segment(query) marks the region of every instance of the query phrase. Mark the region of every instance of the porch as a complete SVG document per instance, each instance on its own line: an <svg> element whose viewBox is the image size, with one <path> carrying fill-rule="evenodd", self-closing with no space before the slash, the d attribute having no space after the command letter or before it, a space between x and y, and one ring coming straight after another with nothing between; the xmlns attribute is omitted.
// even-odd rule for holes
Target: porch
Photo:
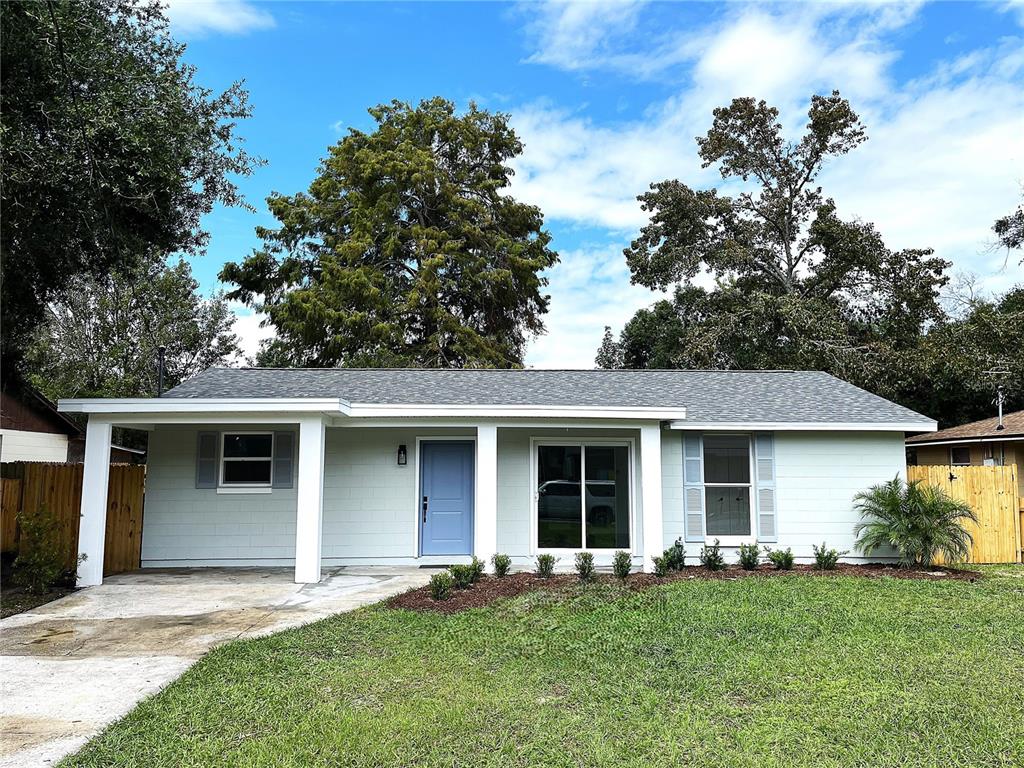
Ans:
<svg viewBox="0 0 1024 768"><path fill-rule="evenodd" d="M290 566L296 583L317 583L322 567L444 565L477 557L488 563L497 551L511 555L516 566L528 566L538 552L551 551L567 565L581 548L593 551L599 563L624 549L647 569L664 547L661 422L619 419L347 419L325 414L249 412L203 416L136 414L89 418L78 549L86 558L78 570L80 586L102 583L104 528L107 489L101 471L113 425L143 427L151 432L142 546L142 567L238 566Z"/></svg>

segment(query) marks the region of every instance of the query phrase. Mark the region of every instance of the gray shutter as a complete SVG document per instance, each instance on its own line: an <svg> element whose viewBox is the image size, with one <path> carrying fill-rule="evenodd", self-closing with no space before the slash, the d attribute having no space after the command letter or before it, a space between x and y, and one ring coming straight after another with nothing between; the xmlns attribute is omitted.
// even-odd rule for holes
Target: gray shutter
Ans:
<svg viewBox="0 0 1024 768"><path fill-rule="evenodd" d="M218 432L198 432L197 439L195 488L216 488L218 483L218 470L219 436Z"/></svg>
<svg viewBox="0 0 1024 768"><path fill-rule="evenodd" d="M293 488L294 446L294 432L274 432L272 488Z"/></svg>
<svg viewBox="0 0 1024 768"><path fill-rule="evenodd" d="M702 439L700 434L688 433L684 435L683 458L684 490L684 525L686 541L704 542L704 495L703 480Z"/></svg>
<svg viewBox="0 0 1024 768"><path fill-rule="evenodd" d="M758 528L758 540L766 542L774 542L778 541L776 491L776 471L774 449L774 439L772 433L758 433L755 437L756 497Z"/></svg>

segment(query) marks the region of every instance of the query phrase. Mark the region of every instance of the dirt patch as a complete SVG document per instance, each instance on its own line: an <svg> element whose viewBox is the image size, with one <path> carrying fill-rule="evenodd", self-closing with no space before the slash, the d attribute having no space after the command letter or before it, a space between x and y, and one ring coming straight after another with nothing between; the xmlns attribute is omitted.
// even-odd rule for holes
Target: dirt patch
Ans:
<svg viewBox="0 0 1024 768"><path fill-rule="evenodd" d="M795 565L791 571L778 571L769 566L763 566L753 571L746 571L737 566L730 566L720 571L713 571L701 566L688 566L681 570L660 578L648 573L632 573L626 582L627 586L636 591L683 580L699 579L718 580L735 580L741 578L769 578L795 574L818 578L853 576L865 578L892 578L943 581L953 580L972 582L982 577L979 572L939 566L925 570L881 564L839 564L834 571L820 571L809 565ZM545 579L528 572L519 572L500 579L488 575L468 589L454 591L450 599L438 601L432 598L428 586L414 589L390 599L387 603L390 608L451 614L470 609L485 606L495 601L542 589L558 590L579 582L576 574L560 574ZM611 574L597 574L594 581L609 582L615 580Z"/></svg>

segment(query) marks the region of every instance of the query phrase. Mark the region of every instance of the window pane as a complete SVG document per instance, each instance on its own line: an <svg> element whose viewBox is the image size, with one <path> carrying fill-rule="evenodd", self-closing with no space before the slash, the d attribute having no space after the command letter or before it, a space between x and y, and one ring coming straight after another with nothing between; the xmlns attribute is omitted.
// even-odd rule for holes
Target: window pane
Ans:
<svg viewBox="0 0 1024 768"><path fill-rule="evenodd" d="M955 465L969 465L971 461L970 456L970 446L951 446L951 463Z"/></svg>
<svg viewBox="0 0 1024 768"><path fill-rule="evenodd" d="M224 483L267 484L271 482L271 461L224 461Z"/></svg>
<svg viewBox="0 0 1024 768"><path fill-rule="evenodd" d="M224 456L230 458L269 458L272 454L272 434L225 434L224 439Z"/></svg>
<svg viewBox="0 0 1024 768"><path fill-rule="evenodd" d="M628 448L624 446L587 446L586 454L586 548L625 548L629 546L629 497Z"/></svg>
<svg viewBox="0 0 1024 768"><path fill-rule="evenodd" d="M581 449L577 446L551 446L543 445L538 447L538 546L542 548L579 548L582 544L582 504L580 484Z"/></svg>
<svg viewBox="0 0 1024 768"><path fill-rule="evenodd" d="M750 483L749 448L749 439L744 435L732 436L706 435L704 439L704 475L705 483Z"/></svg>
<svg viewBox="0 0 1024 768"><path fill-rule="evenodd" d="M750 493L749 488L741 487L705 487L706 513L706 535L711 536L746 536L751 534Z"/></svg>

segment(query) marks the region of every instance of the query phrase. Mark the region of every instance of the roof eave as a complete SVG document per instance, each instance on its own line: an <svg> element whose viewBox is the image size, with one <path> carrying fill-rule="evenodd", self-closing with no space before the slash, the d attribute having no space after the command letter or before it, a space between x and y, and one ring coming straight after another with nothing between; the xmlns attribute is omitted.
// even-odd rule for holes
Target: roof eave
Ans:
<svg viewBox="0 0 1024 768"><path fill-rule="evenodd" d="M901 433L935 431L938 425L935 421L926 419L921 421L879 422L796 422L775 421L771 422L758 421L702 422L673 421L668 424L670 430L698 430L713 431L734 430L757 431L850 431L875 432L880 431Z"/></svg>

